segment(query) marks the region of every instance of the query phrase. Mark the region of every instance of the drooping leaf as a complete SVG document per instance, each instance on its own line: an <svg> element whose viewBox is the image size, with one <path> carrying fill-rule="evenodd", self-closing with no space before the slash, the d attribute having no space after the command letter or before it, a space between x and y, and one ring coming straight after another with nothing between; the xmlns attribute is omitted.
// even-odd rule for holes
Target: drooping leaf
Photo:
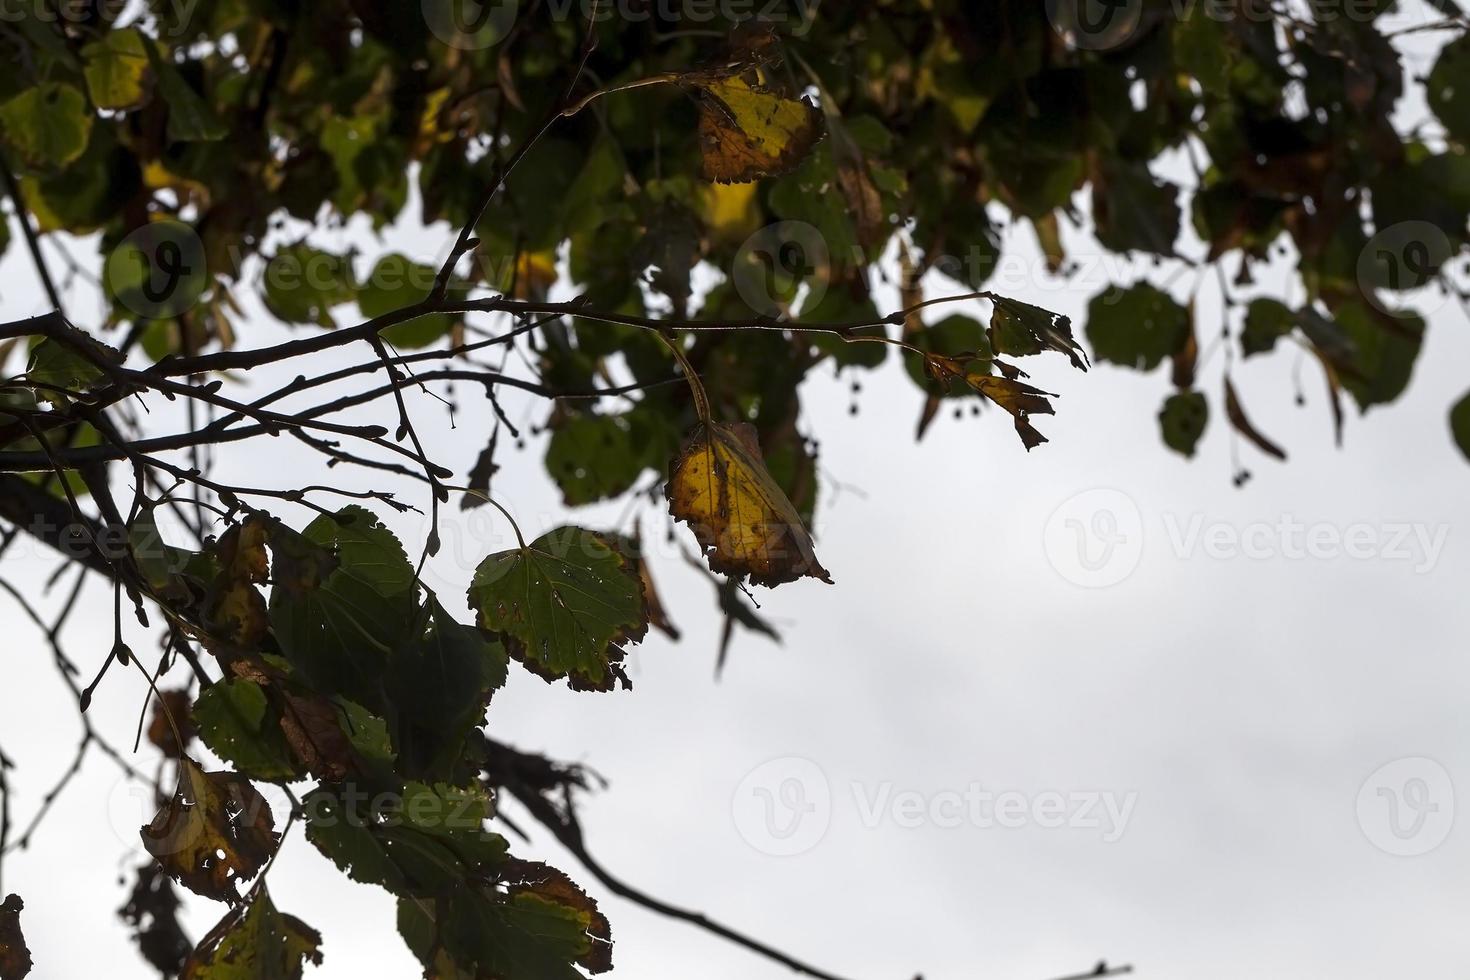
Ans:
<svg viewBox="0 0 1470 980"><path fill-rule="evenodd" d="M1247 417L1231 379L1227 376L1225 380L1225 399L1227 416L1235 430L1266 454L1283 461L1287 458L1285 451L1260 432Z"/></svg>
<svg viewBox="0 0 1470 980"><path fill-rule="evenodd" d="M794 507L767 472L755 428L747 423L702 423L695 428L675 462L666 489L671 514L692 529L712 570L771 587L809 576L830 584L833 580L815 556L812 540Z"/></svg>
<svg viewBox="0 0 1470 980"><path fill-rule="evenodd" d="M0 905L0 980L23 980L31 971L33 962L20 925L20 914L24 908L24 903L18 895L11 894Z"/></svg>
<svg viewBox="0 0 1470 980"><path fill-rule="evenodd" d="M620 664L624 654L620 644L640 641L649 625L640 580L628 561L596 533L568 525L554 530L525 546L489 556L479 565L468 598L482 628L501 634L510 655L547 681L566 678L575 689L610 690L617 682L630 686Z"/></svg>
<svg viewBox="0 0 1470 980"><path fill-rule="evenodd" d="M799 100L787 98L738 74L691 73L682 83L694 93L699 106L699 136L703 161L702 177L719 183L741 183L790 172L799 164L823 133L820 110L804 98Z"/></svg>
<svg viewBox="0 0 1470 980"><path fill-rule="evenodd" d="M307 962L320 966L322 959L320 934L300 920L277 911L263 882L255 890L248 904L231 909L200 942L185 964L180 980L301 980Z"/></svg>
<svg viewBox="0 0 1470 980"><path fill-rule="evenodd" d="M993 309L988 335L993 353L1022 356L1036 354L1048 349L1065 353L1075 368L1086 371L1090 365L1085 352L1072 336L1070 318L1019 301L992 295Z"/></svg>
<svg viewBox="0 0 1470 980"><path fill-rule="evenodd" d="M1159 419L1163 441L1171 449L1187 457L1193 457L1198 442L1205 430L1208 420L1208 404L1203 393L1195 391L1173 393L1165 402L1159 414Z"/></svg>
<svg viewBox="0 0 1470 980"><path fill-rule="evenodd" d="M1189 311L1162 290L1143 282L1128 289L1110 288L1094 298L1089 305L1087 336L1098 360L1146 371L1155 369L1162 361L1176 353L1186 344L1190 335Z"/></svg>
<svg viewBox="0 0 1470 980"><path fill-rule="evenodd" d="M136 881L125 904L118 911L118 915L128 926L143 958L165 977L178 976L194 945L188 938L179 920L181 901L172 881L158 864L150 860L136 869Z"/></svg>
<svg viewBox="0 0 1470 980"><path fill-rule="evenodd" d="M37 168L60 168L79 158L85 152L93 124L93 119L84 95L72 85L62 82L49 82L29 89L0 105L0 130L6 141L28 165Z"/></svg>
<svg viewBox="0 0 1470 980"><path fill-rule="evenodd" d="M245 777L233 772L206 772L186 756L180 759L177 792L140 831L144 845L172 878L201 896L221 901L237 901L237 885L253 879L279 845L269 805Z"/></svg>

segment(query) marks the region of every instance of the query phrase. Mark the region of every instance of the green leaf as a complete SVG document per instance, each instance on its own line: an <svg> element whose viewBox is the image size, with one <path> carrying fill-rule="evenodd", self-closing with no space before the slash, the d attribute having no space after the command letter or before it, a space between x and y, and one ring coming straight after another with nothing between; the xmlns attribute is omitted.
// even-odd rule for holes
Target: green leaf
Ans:
<svg viewBox="0 0 1470 980"><path fill-rule="evenodd" d="M289 781L301 777L302 771L291 752L263 688L254 682L243 679L227 679L217 683L201 693L192 710L201 739L213 753L252 779L267 781Z"/></svg>
<svg viewBox="0 0 1470 980"><path fill-rule="evenodd" d="M0 131L26 164L36 168L59 168L79 158L86 149L93 124L93 119L84 95L71 84L52 82L28 89L0 106Z"/></svg>
<svg viewBox="0 0 1470 980"><path fill-rule="evenodd" d="M437 270L399 254L388 254L380 258L358 292L357 302L364 317L373 318L406 308L425 299L433 285ZM400 348L419 348L431 345L446 335L454 324L456 317L438 312L393 326L382 332L383 339Z"/></svg>
<svg viewBox="0 0 1470 980"><path fill-rule="evenodd" d="M1344 330L1352 351L1352 370L1342 372L1342 383L1364 411L1374 405L1392 403L1406 390L1421 346L1425 323L1418 315L1401 312L1394 316L1354 302L1338 307L1333 320Z"/></svg>
<svg viewBox="0 0 1470 980"><path fill-rule="evenodd" d="M1450 416L1450 423L1453 436L1462 453L1470 460L1470 392L1453 407Z"/></svg>
<svg viewBox="0 0 1470 980"><path fill-rule="evenodd" d="M546 980L579 980L583 975L578 966L595 975L612 969L610 926L595 902L562 873L539 862L507 861L492 882L458 890L438 900L407 899L399 901L398 930L426 968L426 975L442 978L501 977Z"/></svg>
<svg viewBox="0 0 1470 980"><path fill-rule="evenodd" d="M624 415L577 415L562 418L554 427L545 458L547 470L561 489L566 506L581 506L620 495L633 485L647 465L634 438L633 427Z"/></svg>
<svg viewBox="0 0 1470 980"><path fill-rule="evenodd" d="M1271 351L1279 338L1289 335L1296 323L1296 314L1284 304L1276 300L1267 298L1257 298L1251 302L1247 311L1241 341L1243 355L1248 357Z"/></svg>
<svg viewBox="0 0 1470 980"><path fill-rule="evenodd" d="M400 896L431 896L464 886L465 879L483 874L503 860L507 847L503 837L483 829L490 812L490 800L482 791L411 783L397 791L378 792L371 797L352 787L317 787L303 798L308 839L354 881L378 885Z"/></svg>
<svg viewBox="0 0 1470 980"><path fill-rule="evenodd" d="M1169 182L1156 179L1145 164L1122 163L1103 167L1093 185L1093 212L1098 240L1107 248L1115 252L1141 251L1163 256L1175 255L1174 243L1178 236L1181 222L1181 210L1178 203L1179 187Z"/></svg>
<svg viewBox="0 0 1470 980"><path fill-rule="evenodd" d="M301 920L277 911L262 881L247 905L231 909L205 937L191 954L180 975L180 980L301 980L306 962L318 965L322 962L321 935Z"/></svg>
<svg viewBox="0 0 1470 980"><path fill-rule="evenodd" d="M336 564L316 588L277 587L271 592L270 621L283 654L321 694L342 694L373 708L381 701L380 682L385 664L393 651L411 635L418 617L415 574L399 542L369 511L353 505L332 516L319 517L295 540L294 551L310 554L310 544L336 557ZM291 533L280 529L272 540L290 540ZM278 553L286 548L272 543Z"/></svg>
<svg viewBox="0 0 1470 980"><path fill-rule="evenodd" d="M476 628L460 624L431 596L428 602L431 623L419 642L404 646L388 663L387 684L392 693L389 711L400 771L414 778L452 778L463 754L469 733L484 722L486 708L494 691L505 685L509 658L503 646Z"/></svg>
<svg viewBox="0 0 1470 980"><path fill-rule="evenodd" d="M145 45L150 66L155 74L160 92L169 105L167 132L169 139L178 142L206 142L222 140L230 134L230 127L192 87L179 70L161 54L156 44L150 39L145 38Z"/></svg>
<svg viewBox="0 0 1470 980"><path fill-rule="evenodd" d="M626 559L597 534L570 525L549 532L527 546L492 555L479 565L468 597L482 627L501 633L511 655L533 672L549 681L566 677L575 689L610 690L619 680L626 687L630 685L620 665L624 653L618 644L642 640L648 623L641 582Z"/></svg>
<svg viewBox="0 0 1470 980"><path fill-rule="evenodd" d="M1112 287L1095 297L1089 305L1087 335L1095 355L1101 360L1141 370L1151 370L1183 347L1189 337L1190 324L1188 311L1167 294L1148 284L1139 284L1127 289Z"/></svg>
<svg viewBox="0 0 1470 980"><path fill-rule="evenodd" d="M1425 92L1430 106L1453 138L1463 143L1470 142L1470 36L1462 35L1443 47L1427 80Z"/></svg>
<svg viewBox="0 0 1470 980"><path fill-rule="evenodd" d="M137 108L147 100L152 85L152 70L142 34L135 27L112 31L81 49L85 63L84 74L94 105L103 109L119 111Z"/></svg>
<svg viewBox="0 0 1470 980"><path fill-rule="evenodd" d="M265 268L263 298L267 307L274 316L286 323L315 324L330 328L336 326L330 308L354 299L356 288L349 258L332 254L300 242L277 251Z"/></svg>
<svg viewBox="0 0 1470 980"><path fill-rule="evenodd" d="M107 376L96 364L84 357L71 347L48 338L41 341L32 352L26 379L39 385L50 386L36 389L38 396L48 401L67 397L50 388L63 388L76 393L83 393L103 380Z"/></svg>
<svg viewBox="0 0 1470 980"><path fill-rule="evenodd" d="M1066 354L1075 368L1086 371L1089 365L1085 353L1073 337L1070 318L1026 303L1000 296L992 296L993 309L988 335L992 353L1022 356L1038 354L1049 349Z"/></svg>
<svg viewBox="0 0 1470 980"><path fill-rule="evenodd" d="M1189 458L1194 456L1197 444L1206 429L1208 418L1208 403L1203 393L1196 391L1175 393L1167 399L1159 415L1159 419L1163 441L1171 449Z"/></svg>

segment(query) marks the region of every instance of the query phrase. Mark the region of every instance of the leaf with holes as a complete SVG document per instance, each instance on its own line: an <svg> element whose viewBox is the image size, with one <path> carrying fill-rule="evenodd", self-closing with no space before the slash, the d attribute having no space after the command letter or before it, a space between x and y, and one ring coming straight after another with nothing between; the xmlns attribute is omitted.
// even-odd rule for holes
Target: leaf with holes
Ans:
<svg viewBox="0 0 1470 980"><path fill-rule="evenodd" d="M239 897L236 885L254 878L279 845L270 806L246 778L234 772L206 772L186 756L180 760L177 792L140 831L145 848L156 858L171 877L200 896L233 903Z"/></svg>
<svg viewBox="0 0 1470 980"><path fill-rule="evenodd" d="M649 622L641 581L630 562L597 533L567 525L547 533L528 545L490 556L479 565L468 598L482 628L501 634L509 654L548 682L566 677L572 688L605 691L620 682L625 688L631 686L620 665L624 655L620 644L642 640Z"/></svg>
<svg viewBox="0 0 1470 980"><path fill-rule="evenodd" d="M793 505L767 471L754 427L746 423L702 423L695 429L675 463L666 489L671 515L691 526L712 570L771 587L810 576L831 584L832 578L815 556L812 539Z"/></svg>

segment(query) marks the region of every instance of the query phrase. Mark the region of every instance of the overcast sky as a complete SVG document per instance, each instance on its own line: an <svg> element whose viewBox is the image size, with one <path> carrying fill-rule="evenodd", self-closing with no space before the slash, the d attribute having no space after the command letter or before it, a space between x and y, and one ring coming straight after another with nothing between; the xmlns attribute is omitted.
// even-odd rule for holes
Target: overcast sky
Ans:
<svg viewBox="0 0 1470 980"><path fill-rule="evenodd" d="M588 845L610 870L664 900L694 908L843 977L1036 980L1087 969L1101 957L1158 978L1447 976L1470 966L1470 835L1454 813L1470 782L1466 725L1470 466L1450 442L1447 408L1466 392L1470 334L1461 308L1419 296L1432 323L1407 396L1348 424L1344 449L1337 449L1317 363L1288 351L1236 365L1233 378L1256 424L1291 453L1287 465L1235 446L1254 479L1237 490L1220 399L1223 353L1207 352L1200 374L1214 417L1192 463L1161 446L1154 415L1170 388L1166 368L1147 376L1102 365L1083 375L1054 354L1025 364L1038 386L1059 393L1057 416L1037 423L1051 441L1028 455L1001 412L940 421L915 445L920 396L895 360L865 382L852 416L848 377L821 370L806 384L803 429L820 438L823 491L816 527L818 553L837 584L806 581L757 595L785 643L740 634L722 680L712 678L719 629L710 585L663 542L668 519L657 506L635 511L655 552L654 574L685 639L677 646L654 634L634 654L632 693L579 695L516 670L490 710L490 732L514 745L588 763L611 781L583 803ZM116 918L150 804L95 753L29 850L6 857L3 887L26 898L25 927L40 978L149 976ZM347 880L296 832L269 880L276 903L324 933L322 978L414 977L419 968L396 935L388 894ZM37 634L1 596L0 745L16 760L14 810L24 821L71 757L76 714ZM540 834L516 849L562 867L601 900L612 921L620 977L780 978L790 972L606 894L572 858ZM605 528L625 518L622 504L565 513L535 444L504 456L495 489L530 533L570 520ZM461 595L479 559L512 543L507 525L482 510L466 520L455 511L427 581L466 620ZM490 433L489 405L466 389L453 432L439 403L419 396L412 404L433 456L466 470ZM322 477L314 459L282 439L225 451L220 478L284 485ZM136 675L114 670L93 704L93 721L116 743L129 746L146 691ZM1063 284L1031 270L996 288L1079 317L1102 280ZM65 638L87 674L100 665L111 643L108 600L96 589ZM20 247L0 261L0 322L45 309ZM55 563L38 553L0 559L0 576L36 587ZM399 231L392 247L430 260L448 238L445 229ZM240 331L244 344L261 345L287 333L259 314ZM191 900L186 924L197 939L223 909ZM1218 330L1218 294L1200 294L1201 339ZM413 517L389 521L415 552L426 529ZM1035 271L1031 232L1014 230L1009 246ZM71 312L86 327L97 319L79 284ZM157 399L153 427L173 432L179 420ZM512 416L540 419L545 408L511 398ZM363 474L337 468L334 484L366 487Z"/></svg>

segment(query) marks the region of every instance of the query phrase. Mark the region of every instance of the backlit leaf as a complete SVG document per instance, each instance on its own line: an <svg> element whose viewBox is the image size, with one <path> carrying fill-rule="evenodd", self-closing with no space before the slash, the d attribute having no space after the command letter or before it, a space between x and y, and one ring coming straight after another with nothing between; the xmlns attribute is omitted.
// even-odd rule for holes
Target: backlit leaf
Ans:
<svg viewBox="0 0 1470 980"><path fill-rule="evenodd" d="M771 587L808 576L831 584L830 575L815 557L812 540L794 507L769 474L764 463L755 428L747 423L702 423L692 432L674 466L666 489L672 515L691 526L712 570Z"/></svg>
<svg viewBox="0 0 1470 980"><path fill-rule="evenodd" d="M1159 419L1163 441L1171 449L1187 457L1194 457L1197 443L1205 430L1208 420L1208 405L1204 394L1196 391L1175 393L1168 398L1159 414Z"/></svg>
<svg viewBox="0 0 1470 980"><path fill-rule="evenodd" d="M141 831L144 847L155 857L172 878L199 895L221 901L234 901L239 897L236 885L253 879L279 844L269 805L245 777L233 772L206 772L186 756L180 759L178 785L175 795Z"/></svg>
<svg viewBox="0 0 1470 980"><path fill-rule="evenodd" d="M702 175L705 179L722 183L744 183L763 177L788 173L798 165L823 133L821 114L810 101L790 99L738 75L691 74L684 82L695 94L699 107L699 136L703 161Z"/></svg>
<svg viewBox="0 0 1470 980"><path fill-rule="evenodd" d="M108 32L99 40L86 45L82 50L86 82L93 101L99 108L117 111L132 109L142 105L148 97L152 82L152 71L142 34L135 28L125 28Z"/></svg>
<svg viewBox="0 0 1470 980"><path fill-rule="evenodd" d="M479 566L468 595L482 628L500 633L511 656L547 681L566 677L573 688L609 691L617 682L630 686L620 664L624 654L619 644L641 640L649 624L640 580L626 558L614 550L601 536L581 528L567 526L551 531L528 545L487 557Z"/></svg>
<svg viewBox="0 0 1470 980"><path fill-rule="evenodd" d="M248 904L230 910L200 942L184 966L180 980L301 980L306 963L321 965L321 934L297 918L278 912L263 882L255 891Z"/></svg>
<svg viewBox="0 0 1470 980"><path fill-rule="evenodd" d="M1151 370L1184 347L1190 334L1189 312L1168 294L1149 284L1144 283L1125 289L1113 287L1094 297L1089 306L1087 334L1094 353L1099 359L1139 370Z"/></svg>
<svg viewBox="0 0 1470 980"><path fill-rule="evenodd" d="M72 85L60 82L50 82L28 89L0 106L0 131L26 164L38 168L59 168L79 158L86 149L93 123L93 119L84 95Z"/></svg>

